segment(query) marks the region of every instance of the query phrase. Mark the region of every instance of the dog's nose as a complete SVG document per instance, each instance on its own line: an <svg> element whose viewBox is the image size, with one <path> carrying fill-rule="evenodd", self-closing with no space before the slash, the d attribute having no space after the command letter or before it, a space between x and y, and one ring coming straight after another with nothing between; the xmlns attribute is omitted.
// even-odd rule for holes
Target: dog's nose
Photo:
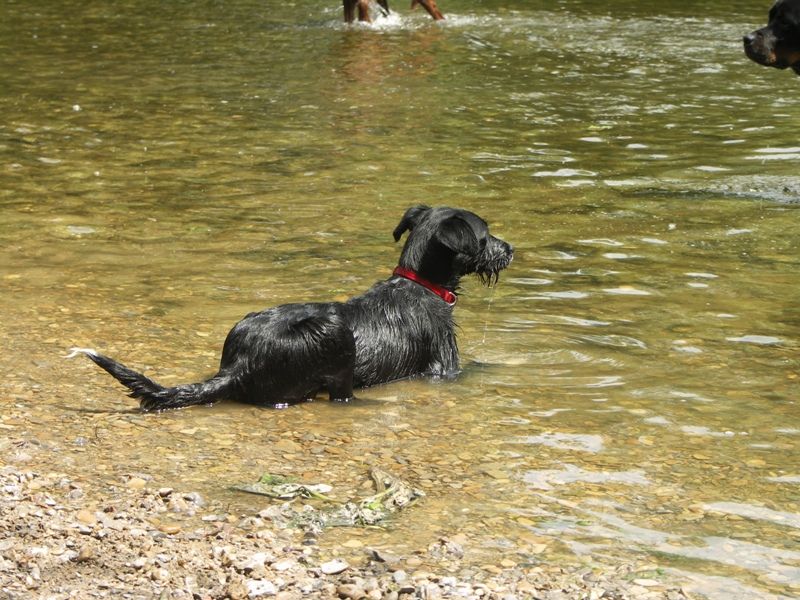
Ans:
<svg viewBox="0 0 800 600"><path fill-rule="evenodd" d="M743 42L745 46L748 46L752 45L755 40L755 35L752 33L743 36Z"/></svg>

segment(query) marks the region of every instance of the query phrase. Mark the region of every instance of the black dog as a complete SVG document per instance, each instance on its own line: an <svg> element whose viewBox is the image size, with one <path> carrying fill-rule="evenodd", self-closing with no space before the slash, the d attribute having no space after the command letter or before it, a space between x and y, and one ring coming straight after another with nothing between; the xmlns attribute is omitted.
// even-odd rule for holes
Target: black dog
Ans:
<svg viewBox="0 0 800 600"><path fill-rule="evenodd" d="M749 34L744 36L744 50L748 58L761 65L784 69L790 67L800 76L800 0L778 0L769 11L768 25Z"/></svg>
<svg viewBox="0 0 800 600"><path fill-rule="evenodd" d="M364 387L417 375L445 376L457 373L459 362L452 312L457 298L455 291L462 276L475 272L487 286L497 282L500 271L508 266L514 256L512 246L489 234L487 223L473 213L459 209L419 206L408 209L393 233L395 241L410 231L393 276L346 302L289 304L247 315L229 333L225 341L218 373L203 383L164 387L111 359L86 349L78 349L129 389L131 397L139 398L142 411L155 411L211 403L224 398L260 405L283 406L313 398L320 391L326 390L331 400L352 399L354 387Z"/></svg>

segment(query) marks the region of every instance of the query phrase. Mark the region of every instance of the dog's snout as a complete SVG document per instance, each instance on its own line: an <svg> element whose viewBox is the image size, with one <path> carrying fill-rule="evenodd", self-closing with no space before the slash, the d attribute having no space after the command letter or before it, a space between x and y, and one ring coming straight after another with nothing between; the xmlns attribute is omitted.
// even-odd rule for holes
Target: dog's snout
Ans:
<svg viewBox="0 0 800 600"><path fill-rule="evenodd" d="M499 238L490 235L490 242L486 248L488 252L493 254L508 255L513 255L514 250L512 245L505 241Z"/></svg>
<svg viewBox="0 0 800 600"><path fill-rule="evenodd" d="M510 244L504 241L502 241L503 247L507 261L506 267L510 264L514 257L514 247Z"/></svg>
<svg viewBox="0 0 800 600"><path fill-rule="evenodd" d="M513 256L514 251L514 247L509 243L501 239L497 238L496 239L499 247L500 253L507 256L510 260Z"/></svg>
<svg viewBox="0 0 800 600"><path fill-rule="evenodd" d="M756 37L754 33L750 33L743 36L743 43L745 46L749 46L753 44L755 41Z"/></svg>

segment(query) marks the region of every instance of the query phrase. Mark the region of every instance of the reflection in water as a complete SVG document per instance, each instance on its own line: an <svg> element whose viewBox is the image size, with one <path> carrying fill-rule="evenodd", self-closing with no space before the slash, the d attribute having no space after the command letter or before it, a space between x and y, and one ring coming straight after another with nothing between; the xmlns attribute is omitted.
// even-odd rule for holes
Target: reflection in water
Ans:
<svg viewBox="0 0 800 600"><path fill-rule="evenodd" d="M798 155L795 133L800 111L791 89L775 85L782 73L748 67L739 47L741 34L763 19L762 8L747 2L669 3L605 3L594 0L506 2L505 12L455 0L446 22L435 26L424 15L396 16L367 27L344 28L338 6L308 9L238 0L221 4L163 3L155 12L132 2L94 3L76 12L57 3L0 6L0 111L0 299L2 460L34 469L80 473L88 489L138 473L160 485L188 488L247 513L264 506L227 490L268 471L331 484L336 498L358 497L370 465L380 465L425 489L428 498L387 530L359 533L364 544L420 550L439 537L465 531L465 561L487 565L509 556L520 563L646 559L690 579L693 590L721 599L796 596L797 465L800 461L796 398L798 381ZM495 290L467 280L456 311L464 371L455 381L408 381L362 391L354 404L308 403L280 412L226 404L161 415L141 415L119 389L87 366L60 359L71 345L97 347L169 384L215 372L224 333L247 312L289 301L345 299L390 274L398 255L390 234L402 210L418 202L464 206L486 216L517 249L516 259Z"/></svg>

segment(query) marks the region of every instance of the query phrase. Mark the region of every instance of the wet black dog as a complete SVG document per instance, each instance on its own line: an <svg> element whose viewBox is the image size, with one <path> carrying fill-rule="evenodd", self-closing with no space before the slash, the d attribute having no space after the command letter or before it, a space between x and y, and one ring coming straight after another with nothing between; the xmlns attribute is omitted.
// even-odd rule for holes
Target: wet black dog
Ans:
<svg viewBox="0 0 800 600"><path fill-rule="evenodd" d="M800 76L800 0L778 0L773 6L769 13L768 25L744 36L744 50L747 56L756 63L781 69L791 68Z"/></svg>
<svg viewBox="0 0 800 600"><path fill-rule="evenodd" d="M455 291L462 276L475 272L488 286L497 280L500 273L513 259L513 247L490 234L486 223L474 213L453 208L419 206L408 209L393 233L396 242L406 231L410 232L392 277L377 283L364 294L344 302L289 304L248 315L230 330L224 344L219 372L205 382L166 388L96 351L76 348L130 389L130 396L139 399L142 411L155 411L212 403L223 398L260 405L281 406L313 398L319 391L327 391L331 400L347 400L353 396L353 387L364 387L417 375L445 376L457 373L459 362L452 312L457 298Z"/></svg>

